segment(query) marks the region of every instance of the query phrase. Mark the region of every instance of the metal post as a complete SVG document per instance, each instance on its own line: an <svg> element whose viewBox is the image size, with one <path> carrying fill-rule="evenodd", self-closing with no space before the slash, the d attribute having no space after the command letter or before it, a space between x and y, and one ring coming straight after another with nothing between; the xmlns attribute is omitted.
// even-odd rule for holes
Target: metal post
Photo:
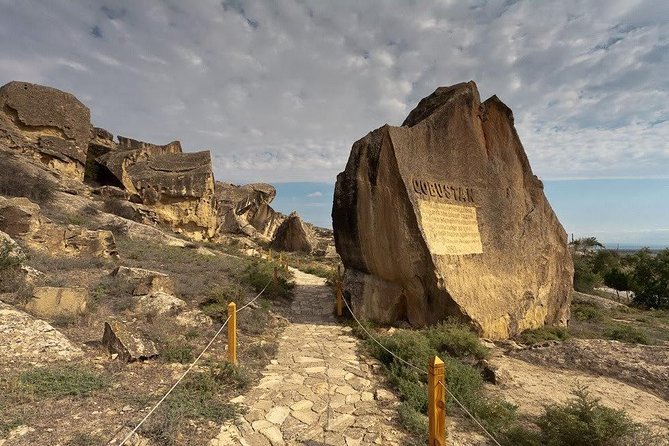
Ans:
<svg viewBox="0 0 669 446"><path fill-rule="evenodd" d="M428 367L428 405L429 441L428 446L445 446L446 440L445 399L445 366L443 361L439 357L435 356L430 359Z"/></svg>
<svg viewBox="0 0 669 446"><path fill-rule="evenodd" d="M237 365L237 334L236 305L233 301L228 304L228 314L229 318L228 325L228 350L227 354L228 360L231 364Z"/></svg>

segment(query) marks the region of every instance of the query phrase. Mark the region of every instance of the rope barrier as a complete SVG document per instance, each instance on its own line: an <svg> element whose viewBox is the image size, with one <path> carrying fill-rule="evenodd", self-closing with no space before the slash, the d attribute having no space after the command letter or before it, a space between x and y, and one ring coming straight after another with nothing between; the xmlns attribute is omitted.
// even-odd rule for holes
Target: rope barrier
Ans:
<svg viewBox="0 0 669 446"><path fill-rule="evenodd" d="M195 359L181 376L162 398L157 402L149 412L123 440L118 446L123 446L131 438L142 425L155 411L182 381L210 347L226 326L230 319L230 315L228 317L216 333L202 351ZM250 305L262 295L272 281L272 279L270 279L263 289L252 300L236 311L236 313L246 308Z"/></svg>
<svg viewBox="0 0 669 446"><path fill-rule="evenodd" d="M361 323L353 312L346 299L344 298L343 300L350 313L358 324L368 336L372 340L380 347L402 363L426 375L429 375L427 371L409 362L398 356L379 342ZM499 442L494 437L465 407L458 399L447 387L443 382L439 381L439 382L444 388L448 394L464 411L469 417L473 419L476 423L492 440L497 446L501 446Z"/></svg>

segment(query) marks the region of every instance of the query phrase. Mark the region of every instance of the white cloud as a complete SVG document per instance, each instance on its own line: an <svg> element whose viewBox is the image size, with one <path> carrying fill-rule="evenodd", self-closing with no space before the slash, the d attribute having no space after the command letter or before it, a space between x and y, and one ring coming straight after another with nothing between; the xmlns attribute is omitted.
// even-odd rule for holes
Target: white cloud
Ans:
<svg viewBox="0 0 669 446"><path fill-rule="evenodd" d="M315 197L322 197L323 195L320 191L316 191L311 193L310 193L305 196L312 198Z"/></svg>
<svg viewBox="0 0 669 446"><path fill-rule="evenodd" d="M385 123L398 125L419 100L439 86L474 79L484 98L495 93L514 110L517 126L535 172L543 178L668 175L669 94L669 2L612 0L548 2L519 1L455 2L423 2L420 9L408 2L383 3L348 0L333 2L287 0L283 2L207 1L183 3L174 0L135 2L130 0L78 2L74 1L0 0L0 84L15 79L44 83L74 93L91 107L94 123L115 133L160 143L179 138L187 150L212 149L217 177L229 181L332 181L344 167L352 142Z"/></svg>

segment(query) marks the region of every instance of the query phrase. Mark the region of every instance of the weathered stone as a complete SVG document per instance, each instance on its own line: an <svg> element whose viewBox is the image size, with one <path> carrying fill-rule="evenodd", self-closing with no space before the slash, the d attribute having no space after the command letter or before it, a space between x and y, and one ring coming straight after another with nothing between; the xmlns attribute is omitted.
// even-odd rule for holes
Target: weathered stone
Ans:
<svg viewBox="0 0 669 446"><path fill-rule="evenodd" d="M217 181L215 184L216 204L218 219L218 233L241 233L252 236L271 239L283 219L282 215L274 210L269 205L276 195L276 191L273 186L263 183L256 183L239 186Z"/></svg>
<svg viewBox="0 0 669 446"><path fill-rule="evenodd" d="M76 359L84 355L80 348L75 346L62 334L45 321L34 318L28 314L0 301L0 350L2 354L0 358L0 365L12 364L16 365L17 362L50 362Z"/></svg>
<svg viewBox="0 0 669 446"><path fill-rule="evenodd" d="M120 150L112 151L98 158L97 162L102 166L132 195L138 196L143 204L150 206L159 220L170 225L173 229L197 240L207 239L213 236L217 227L216 211L214 207L214 182L209 151L190 153L182 153L178 140L162 147L151 144L119 137Z"/></svg>
<svg viewBox="0 0 669 446"><path fill-rule="evenodd" d="M88 146L91 136L90 110L72 95L53 88L22 82L14 81L0 87L0 132L8 141L8 146L30 155L63 174L79 180L83 180Z"/></svg>
<svg viewBox="0 0 669 446"><path fill-rule="evenodd" d="M314 232L309 226L305 224L296 212L292 212L283 222L277 230L271 244L271 248L283 251L298 251L310 253L315 249L316 243Z"/></svg>
<svg viewBox="0 0 669 446"><path fill-rule="evenodd" d="M47 251L51 254L58 254L112 258L118 258L118 253L112 232L107 230L90 230L77 226L71 225L64 227L56 224L41 214L40 206L23 197L9 198L0 197L0 231L4 231L12 237L22 240L29 246L35 249Z"/></svg>
<svg viewBox="0 0 669 446"><path fill-rule="evenodd" d="M171 278L166 274L156 271L139 268L120 266L112 271L111 276L112 276L135 285L132 295L145 295L160 292L170 294L174 294L174 284Z"/></svg>
<svg viewBox="0 0 669 446"><path fill-rule="evenodd" d="M63 288L55 287L35 287L33 291L33 297L26 305L26 310L40 317L51 318L62 316L69 316L81 314L85 311L88 298L88 291L84 288L71 288L67 287Z"/></svg>
<svg viewBox="0 0 669 446"><path fill-rule="evenodd" d="M382 126L354 144L345 170L337 178L333 209L333 223L337 249L346 268L345 292L358 316L384 323L406 319L416 326L431 324L452 316L468 321L481 335L494 339L505 338L523 330L548 324L563 325L568 321L573 269L565 232L544 196L542 182L534 176L513 124L512 111L494 96L481 104L475 83L469 82L439 89L419 103L401 127Z"/></svg>
<svg viewBox="0 0 669 446"><path fill-rule="evenodd" d="M175 314L186 308L187 306L186 302L173 295L162 292L155 292L150 294L141 296L137 301L137 310L144 313L167 314Z"/></svg>
<svg viewBox="0 0 669 446"><path fill-rule="evenodd" d="M135 331L133 331L126 325L118 321L105 322L105 327L102 341L103 345L107 348L110 354L118 354L118 358L124 361L129 362L148 359L158 355L158 350L153 342Z"/></svg>

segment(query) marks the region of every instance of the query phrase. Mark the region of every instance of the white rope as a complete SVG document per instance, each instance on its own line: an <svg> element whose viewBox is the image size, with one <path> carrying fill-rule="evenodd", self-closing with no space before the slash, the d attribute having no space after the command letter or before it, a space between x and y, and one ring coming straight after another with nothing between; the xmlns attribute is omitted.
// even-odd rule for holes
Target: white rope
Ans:
<svg viewBox="0 0 669 446"><path fill-rule="evenodd" d="M149 412L125 438L118 446L122 446L131 438L142 425L164 401L180 383L192 369L210 347L226 326L230 319L230 315L202 351L190 365L187 369L168 391L153 407ZM247 307L262 295L273 279L270 279L261 292L245 305L236 311L235 314Z"/></svg>
<svg viewBox="0 0 669 446"><path fill-rule="evenodd" d="M429 375L427 371L418 367L398 356L383 345L362 325L350 307L346 299L342 297L343 300L350 313L358 324L369 337L372 340L383 349L395 358L404 364L426 375ZM465 412L468 416L472 418L476 423L492 440L497 446L501 446L500 444L492 435L465 407L445 385L443 382L439 381L446 391Z"/></svg>

